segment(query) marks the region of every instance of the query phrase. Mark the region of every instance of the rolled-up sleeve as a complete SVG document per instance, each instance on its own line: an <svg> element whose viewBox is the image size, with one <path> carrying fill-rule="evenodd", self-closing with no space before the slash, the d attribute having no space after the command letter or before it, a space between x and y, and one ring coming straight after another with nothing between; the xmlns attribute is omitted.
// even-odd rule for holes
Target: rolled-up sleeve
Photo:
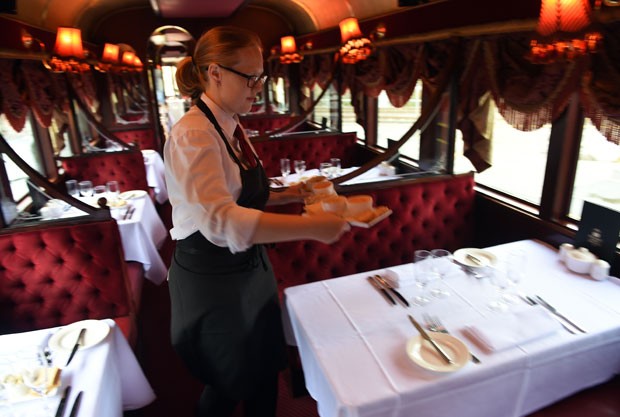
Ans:
<svg viewBox="0 0 620 417"><path fill-rule="evenodd" d="M166 180L168 185L170 201L173 207L173 228L170 233L174 239L181 239L199 230L209 241L219 246L227 247L234 253L246 250L253 244L252 239L262 211L239 206L236 201L241 192L241 180L238 166L230 157L224 144L218 133L202 114L186 114L186 121L174 126L171 137L164 147L164 158L166 162Z"/></svg>

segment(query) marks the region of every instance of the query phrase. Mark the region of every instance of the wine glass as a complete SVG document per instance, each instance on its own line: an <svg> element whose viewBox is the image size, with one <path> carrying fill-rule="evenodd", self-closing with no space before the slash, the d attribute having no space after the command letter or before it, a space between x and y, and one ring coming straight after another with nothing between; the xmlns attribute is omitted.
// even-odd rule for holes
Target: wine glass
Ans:
<svg viewBox="0 0 620 417"><path fill-rule="evenodd" d="M510 281L507 276L505 270L502 268L495 268L490 272L489 281L490 283L496 293L494 297L487 303L487 307L491 310L497 312L505 312L508 308L508 304L506 300L505 293L506 289L510 287Z"/></svg>
<svg viewBox="0 0 620 417"><path fill-rule="evenodd" d="M48 415L51 410L51 404L47 401L53 392L56 374L53 369L44 349L40 346L31 346L21 350L18 354L17 363L18 371L22 378L23 384L38 396L45 400L37 411L42 411L41 415Z"/></svg>
<svg viewBox="0 0 620 417"><path fill-rule="evenodd" d="M331 158L330 160L332 175L334 177L338 176L340 174L341 166L341 162L340 158Z"/></svg>
<svg viewBox="0 0 620 417"><path fill-rule="evenodd" d="M330 162L321 162L319 168L321 175L327 178L330 178L332 166Z"/></svg>
<svg viewBox="0 0 620 417"><path fill-rule="evenodd" d="M83 180L85 181L80 181L78 184L79 189L81 197L89 197L93 195L93 184L92 182L88 180Z"/></svg>
<svg viewBox="0 0 620 417"><path fill-rule="evenodd" d="M527 273L527 257L524 251L520 250L516 250L509 253L502 265L510 288L504 295L505 301L513 304L520 302L520 298L518 294L518 286Z"/></svg>
<svg viewBox="0 0 620 417"><path fill-rule="evenodd" d="M108 181L106 184L106 188L108 197L111 201L113 201L117 200L120 193L119 186L118 182L113 180L112 181Z"/></svg>
<svg viewBox="0 0 620 417"><path fill-rule="evenodd" d="M452 255L450 251L443 249L434 249L431 251L432 259L432 267L437 275L441 284L446 273L449 272L452 262ZM432 289L431 292L432 295L437 298L444 298L450 296L450 292L441 285Z"/></svg>
<svg viewBox="0 0 620 417"><path fill-rule="evenodd" d="M280 158L280 163L281 173L284 178L290 174L291 170L290 159L286 158L282 158L281 160Z"/></svg>
<svg viewBox="0 0 620 417"><path fill-rule="evenodd" d="M297 174L301 177L305 172L306 168L306 162L303 160L295 160L294 163L294 167L296 174Z"/></svg>
<svg viewBox="0 0 620 417"><path fill-rule="evenodd" d="M435 274L432 268L433 257L431 252L426 250L416 250L414 253L414 274L416 286L421 290L413 299L414 304L422 306L427 304L432 300L426 296L426 288L430 282L436 278Z"/></svg>

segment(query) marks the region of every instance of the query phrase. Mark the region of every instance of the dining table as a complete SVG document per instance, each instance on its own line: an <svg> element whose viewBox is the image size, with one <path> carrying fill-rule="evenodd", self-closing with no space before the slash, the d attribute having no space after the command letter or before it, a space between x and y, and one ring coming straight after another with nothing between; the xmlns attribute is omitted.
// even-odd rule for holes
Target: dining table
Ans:
<svg viewBox="0 0 620 417"><path fill-rule="evenodd" d="M392 173L388 173L381 166L377 166L356 177L342 183L341 185L350 185L371 182L393 180L401 177ZM296 184L307 180L313 177L323 175L318 168L306 169L303 173L292 173L285 176L272 177L272 186L275 188ZM350 173L359 168L358 166L340 168L337 172L332 172L329 176L330 180Z"/></svg>
<svg viewBox="0 0 620 417"><path fill-rule="evenodd" d="M298 347L308 392L316 400L320 417L444 417L448 416L471 417L524 416L586 388L605 382L620 372L620 280L613 277L598 281L587 275L571 272L561 261L555 248L539 240L522 240L485 248L485 252L501 263L516 252L524 256L519 281L504 290L512 294L504 312L490 308L491 301L504 294L492 282L489 274L480 274L456 264L442 272L433 285L443 287L445 295L439 298L431 296L432 289L419 287L414 279L417 269L412 263L290 287L284 291L283 322L288 343ZM434 369L423 362L413 347L429 349L408 316L416 320L433 339L440 339L439 333L429 331L428 315L438 318L446 330L480 361L465 360L458 366ZM392 304L367 278L374 275L392 278L390 282L400 285L396 289L409 303L408 307L397 299ZM501 348L491 349L472 336L477 330L491 339L507 336ZM430 302L424 305L413 303L420 291L428 291ZM538 296L555 309L556 315L541 304L531 303ZM585 332L577 331L557 315L562 315ZM544 322L547 331L538 333L531 330L542 327ZM521 339L515 335L529 333L533 336Z"/></svg>
<svg viewBox="0 0 620 417"><path fill-rule="evenodd" d="M98 332L97 343L87 344L77 350L70 362L66 364L70 350L66 349L50 349L50 361L53 366L60 368L60 384L56 390L43 398L32 395L24 396L10 395L8 384L0 384L0 415L10 417L54 416L66 389L70 386L63 415L68 416L76 401L78 394L82 392L77 416L122 417L124 411L139 409L151 403L156 397L152 388L126 339L112 319L100 320L91 320L60 327L19 333L0 335L0 381L6 381L6 376L15 373L15 368L10 366L15 362L14 357L32 346L47 347L56 335L61 336L61 332L69 330L71 326L87 326L88 330Z"/></svg>
<svg viewBox="0 0 620 417"><path fill-rule="evenodd" d="M147 183L154 191L156 201L161 204L165 203L168 199L168 194L165 179L165 168L163 160L160 154L156 151L152 149L145 149L141 151L143 155L147 179Z"/></svg>

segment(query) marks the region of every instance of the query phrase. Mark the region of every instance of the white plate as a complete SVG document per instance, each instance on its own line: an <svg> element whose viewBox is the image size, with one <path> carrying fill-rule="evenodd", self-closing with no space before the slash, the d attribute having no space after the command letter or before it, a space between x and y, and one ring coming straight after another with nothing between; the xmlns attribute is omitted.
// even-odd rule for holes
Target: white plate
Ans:
<svg viewBox="0 0 620 417"><path fill-rule="evenodd" d="M384 206L381 206L373 208L375 214L371 220L364 222L349 216L346 212L341 216L348 221L350 225L365 228L369 228L375 225L382 220L388 217L393 213L392 210ZM311 204L305 206L305 214L310 215L316 214L320 214L325 212L320 202Z"/></svg>
<svg viewBox="0 0 620 417"><path fill-rule="evenodd" d="M125 200L136 199L144 197L147 193L145 190L132 190L121 193L118 198Z"/></svg>
<svg viewBox="0 0 620 417"><path fill-rule="evenodd" d="M497 257L490 252L485 250L474 248L464 248L458 250L454 252L453 256L455 261L462 265L473 268L481 268L490 266L494 266L497 262ZM470 255L480 260L482 264L477 263L474 259L472 259L467 255Z"/></svg>
<svg viewBox="0 0 620 417"><path fill-rule="evenodd" d="M424 339L419 335L412 338L407 342L406 350L409 357L413 362L425 369L436 372L443 373L455 372L465 366L471 358L467 346L461 341L455 337L449 334L432 332L431 336L435 341L439 345L443 348L446 353L455 363L449 365L439 354L429 342Z"/></svg>
<svg viewBox="0 0 620 417"><path fill-rule="evenodd" d="M53 350L64 350L71 351L77 339L82 328L86 329L83 342L80 346L81 349L92 347L104 340L110 331L109 325L103 321L97 320L84 320L73 323L58 330L49 340L49 347Z"/></svg>

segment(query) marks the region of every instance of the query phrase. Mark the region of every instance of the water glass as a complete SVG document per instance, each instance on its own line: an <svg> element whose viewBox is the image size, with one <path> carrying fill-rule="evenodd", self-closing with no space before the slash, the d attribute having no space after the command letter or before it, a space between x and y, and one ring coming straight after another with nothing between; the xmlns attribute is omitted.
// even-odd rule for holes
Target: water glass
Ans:
<svg viewBox="0 0 620 417"><path fill-rule="evenodd" d="M114 181L108 181L106 184L106 189L108 197L111 201L117 200L120 193L119 185L118 182L113 180Z"/></svg>
<svg viewBox="0 0 620 417"><path fill-rule="evenodd" d="M106 187L103 185L98 185L93 188L93 194L97 197L101 197L105 196L106 192Z"/></svg>
<svg viewBox="0 0 620 417"><path fill-rule="evenodd" d="M432 259L432 267L435 272L438 276L440 280L443 280L444 276L448 273L451 267L452 263L452 255L450 251L443 249L434 249L431 251ZM441 286L432 289L431 292L432 295L438 298L443 298L449 296L451 293Z"/></svg>
<svg viewBox="0 0 620 417"><path fill-rule="evenodd" d="M66 189L68 194L73 197L78 197L79 195L78 184L77 180L67 180L65 183Z"/></svg>
<svg viewBox="0 0 620 417"><path fill-rule="evenodd" d="M281 173L283 177L286 177L291 171L290 159L286 158L282 158L281 160L280 158L280 163Z"/></svg>
<svg viewBox="0 0 620 417"><path fill-rule="evenodd" d="M321 175L327 178L330 178L332 166L330 162L321 162L319 167Z"/></svg>
<svg viewBox="0 0 620 417"><path fill-rule="evenodd" d="M487 307L491 310L497 312L505 312L508 308L508 303L510 302L506 297L505 291L510 287L510 281L502 268L495 268L491 273L489 282L495 290L495 294L487 304Z"/></svg>
<svg viewBox="0 0 620 417"><path fill-rule="evenodd" d="M84 197L89 197L93 195L93 185L91 181L87 180L83 181L80 181L78 184L79 191L81 196Z"/></svg>
<svg viewBox="0 0 620 417"><path fill-rule="evenodd" d="M338 158L331 158L330 161L332 169L332 176L337 176L340 174L341 166L341 160Z"/></svg>
<svg viewBox="0 0 620 417"><path fill-rule="evenodd" d="M426 295L426 288L430 282L436 278L435 274L432 268L433 256L431 252L426 250L416 250L414 253L413 267L414 265L414 274L416 285L420 290L420 293L413 298L413 303L420 306L423 306L427 304L431 301Z"/></svg>
<svg viewBox="0 0 620 417"><path fill-rule="evenodd" d="M297 175L301 176L305 173L306 167L306 162L303 160L295 160L294 163L294 168Z"/></svg>

